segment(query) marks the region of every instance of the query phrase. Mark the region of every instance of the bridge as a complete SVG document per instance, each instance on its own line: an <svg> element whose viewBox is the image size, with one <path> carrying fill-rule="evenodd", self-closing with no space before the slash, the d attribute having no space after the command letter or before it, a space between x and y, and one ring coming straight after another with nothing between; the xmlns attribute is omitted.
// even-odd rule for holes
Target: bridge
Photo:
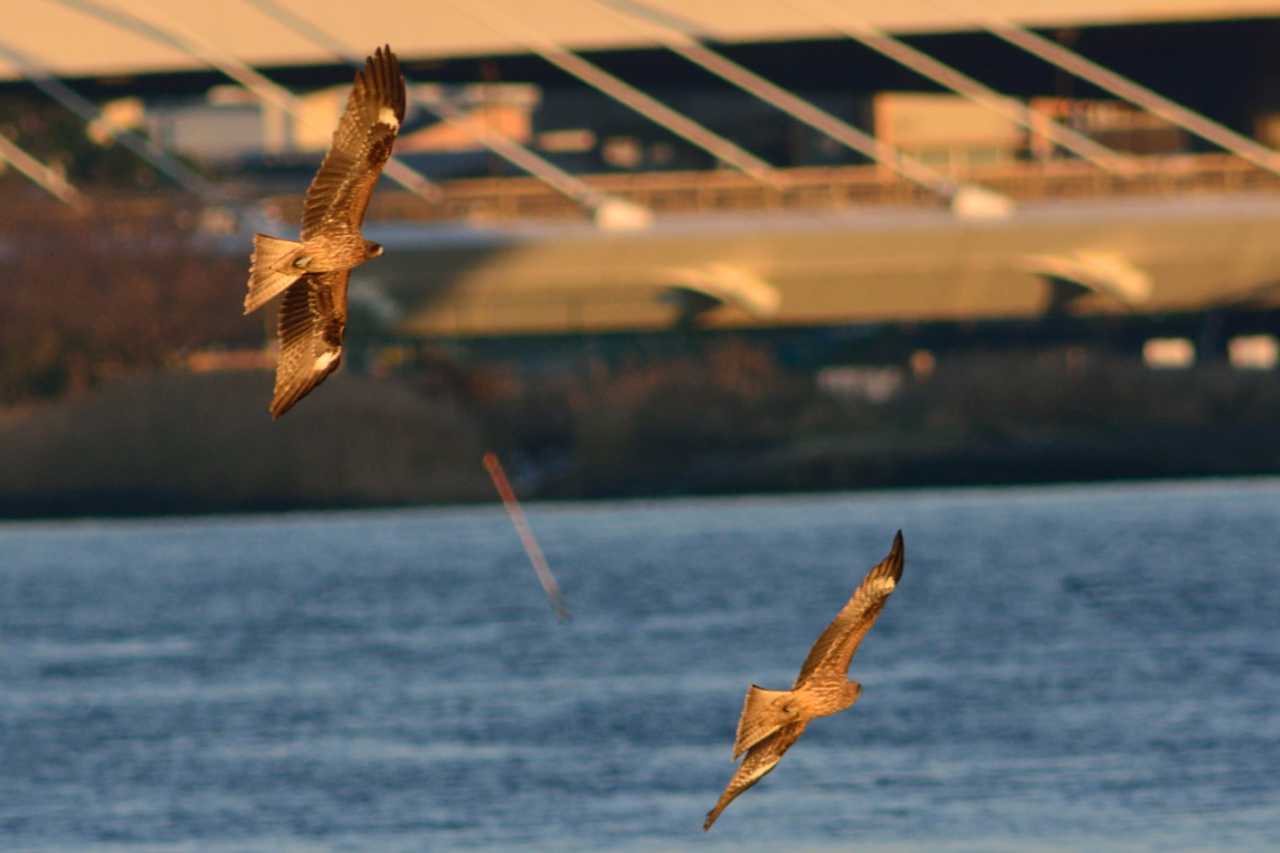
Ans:
<svg viewBox="0 0 1280 853"><path fill-rule="evenodd" d="M918 323L1268 309L1275 304L1280 216L1280 102L1264 85L1279 70L1270 52L1250 71L1239 59L1274 33L1280 6L1269 0L1145 0L1001 3L833 4L804 0L796 7L717 0L548 0L534 17L516 0L397 7L396 46L417 81L512 81L538 88L544 100L523 133L493 130L480 111L466 112L447 90L410 89L419 108L509 163L503 176L442 180L409 138L370 207L368 233L390 252L353 276L352 299L389 335L448 337L638 332L684 327L751 329L875 323ZM299 91L351 79L344 58L385 38L385 25L346 3L249 0L230 13L211 7L162 7L144 0L52 0L13 11L16 36L0 38L0 88L15 92L24 78L101 126L100 102L114 97L197 96L230 79L259 104L267 154L288 155L307 112L340 102L322 93L305 104ZM209 182L157 148L155 136L134 141L139 152L198 197L207 238L221 251L241 255L252 230L286 230L298 219L301 186L278 196L246 172ZM895 89L937 93L995 115L999 130L941 100L904 122L904 107L877 100ZM83 191L93 205L129 217L172 202L168 194L130 198ZM1184 57L1216 51L1201 69L1160 61L1137 49L1156 33ZM569 132L588 138L593 160L576 161L545 140ZM55 193L77 202L76 189L10 151ZM611 134L632 142L633 154L616 160L603 152ZM663 167L645 152L707 168ZM822 63L795 63L795 55L821 56ZM857 98L840 93L856 77ZM1120 135L1108 120L1126 116Z"/></svg>
<svg viewBox="0 0 1280 853"><path fill-rule="evenodd" d="M779 188L767 188L731 171L587 177L593 187L662 213L645 229L601 230L575 204L531 179L451 181L437 206L395 191L381 192L370 207L368 233L388 247L386 255L353 278L353 299L377 303L399 333L434 336L549 334L667 329L691 318L707 329L1040 317L1059 312L1073 315L1159 313L1274 305L1280 297L1280 177L1220 154L1145 159L1132 176L1112 177L1077 161L1006 165L965 175L1015 200L1011 211L995 217L961 217L933 195L869 166L782 170ZM275 198L272 208L287 222L297 220L298 197ZM242 251L245 234L228 243L228 251Z"/></svg>

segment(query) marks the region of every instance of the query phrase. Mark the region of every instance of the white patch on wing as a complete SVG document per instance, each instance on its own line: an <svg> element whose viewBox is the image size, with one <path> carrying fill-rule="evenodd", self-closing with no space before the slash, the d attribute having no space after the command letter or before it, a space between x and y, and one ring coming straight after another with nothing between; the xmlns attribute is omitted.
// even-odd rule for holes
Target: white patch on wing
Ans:
<svg viewBox="0 0 1280 853"><path fill-rule="evenodd" d="M896 587L896 581L891 577L886 577L874 581L868 585L868 592L875 594L889 595Z"/></svg>
<svg viewBox="0 0 1280 853"><path fill-rule="evenodd" d="M313 372L321 372L327 369L340 355L340 350L326 351L317 357L313 365Z"/></svg>
<svg viewBox="0 0 1280 853"><path fill-rule="evenodd" d="M381 124L385 124L396 130L399 128L399 122L393 110L389 107L383 106L379 111L377 118L377 122Z"/></svg>

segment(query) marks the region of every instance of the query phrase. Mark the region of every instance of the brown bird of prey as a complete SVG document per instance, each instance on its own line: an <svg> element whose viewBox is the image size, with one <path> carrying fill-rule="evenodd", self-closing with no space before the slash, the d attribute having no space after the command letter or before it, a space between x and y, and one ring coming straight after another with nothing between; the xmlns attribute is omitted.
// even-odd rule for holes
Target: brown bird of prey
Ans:
<svg viewBox="0 0 1280 853"><path fill-rule="evenodd" d="M870 571L845 605L812 647L791 690L765 690L753 684L748 690L738 724L733 751L734 761L746 750L747 755L734 774L716 805L707 815L703 829L708 830L729 804L773 769L814 718L832 715L853 706L861 692L861 684L846 677L851 660L860 643L870 629L901 576L904 560L903 534L898 530L888 555Z"/></svg>
<svg viewBox="0 0 1280 853"><path fill-rule="evenodd" d="M269 409L274 419L281 416L339 366L347 312L347 289L349 270L382 253L381 245L363 238L360 228L375 184L389 156L405 112L405 84L397 58L388 47L379 48L358 73L329 150L305 196L299 242L256 234L244 310L246 315L284 292L278 321L280 348L273 399Z"/></svg>

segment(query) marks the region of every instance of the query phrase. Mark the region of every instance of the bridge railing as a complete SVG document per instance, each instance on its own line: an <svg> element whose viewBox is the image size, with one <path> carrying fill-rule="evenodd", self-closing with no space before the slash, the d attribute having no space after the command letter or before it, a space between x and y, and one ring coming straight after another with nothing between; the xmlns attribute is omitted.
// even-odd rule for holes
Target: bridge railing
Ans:
<svg viewBox="0 0 1280 853"><path fill-rule="evenodd" d="M589 176L584 179L594 188L645 206L660 214L772 210L836 209L864 205L942 206L942 199L873 165L809 167L780 170L785 183L778 189L765 187L734 171L614 174ZM1107 174L1084 162L1067 160L1005 164L973 168L955 179L978 184L1020 201L1269 191L1280 192L1280 177L1228 155L1203 154L1139 158L1139 170L1128 176ZM586 215L577 205L532 178L515 177L455 180L446 184L443 202L432 207L405 192L384 191L376 195L369 214L372 219L417 220L508 221L520 219L580 219ZM302 202L299 198L277 199L285 217L297 217Z"/></svg>
<svg viewBox="0 0 1280 853"><path fill-rule="evenodd" d="M784 210L830 210L879 205L942 207L939 196L901 180L875 164L831 167L807 167L778 170L783 183L777 188L765 187L738 172L728 170L590 175L583 179L598 190L644 206L659 214ZM1021 202L1060 199L1280 192L1280 177L1229 155L1198 154L1136 158L1140 167L1131 175L1112 175L1079 160L1007 163L973 168L954 175L954 180L978 184ZM374 221L454 221L479 223L527 220L584 220L587 215L581 207L535 179L526 176L453 180L442 184L445 193L436 205L392 186L383 186L374 196L367 216ZM176 194L146 193L89 193L96 215L121 223L173 217ZM30 224L35 218L64 219L75 215L53 203L35 202L14 207L14 219ZM271 210L287 221L296 222L301 214L301 193L267 197ZM195 227L195 212L183 213Z"/></svg>

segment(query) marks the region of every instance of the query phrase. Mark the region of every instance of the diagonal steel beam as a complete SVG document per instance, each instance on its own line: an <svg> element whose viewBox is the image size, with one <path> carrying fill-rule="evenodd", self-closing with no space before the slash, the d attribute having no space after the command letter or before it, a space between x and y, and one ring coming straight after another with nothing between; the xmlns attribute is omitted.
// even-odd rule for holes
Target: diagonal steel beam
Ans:
<svg viewBox="0 0 1280 853"><path fill-rule="evenodd" d="M783 183L773 167L733 142L717 134L564 47L546 34L506 13L486 0L449 0L454 7L493 28L510 34L538 56L586 83L757 181L770 187L779 188Z"/></svg>
<svg viewBox="0 0 1280 853"><path fill-rule="evenodd" d="M645 208L595 189L580 179L564 171L521 144L504 135L482 126L461 124L466 113L446 99L427 101L411 91L410 96L415 103L444 120L457 124L469 133L482 145L592 212L598 224L605 229L628 229L648 226L652 214ZM361 58L349 46L308 19L272 0L245 0L265 14L318 46L351 63L359 64Z"/></svg>
<svg viewBox="0 0 1280 853"><path fill-rule="evenodd" d="M151 140L124 128L113 128L114 139L159 171L173 180L185 189L206 201L211 201L220 197L220 191L200 175L172 156ZM66 85L33 57L0 40L0 56L16 66L26 79L47 96L58 102L88 123L101 119L101 112L97 106Z"/></svg>
<svg viewBox="0 0 1280 853"><path fill-rule="evenodd" d="M1045 117L1038 117L1018 100L1006 97L975 79L898 39L830 0L788 0L788 5L802 9L825 25L1016 124L1046 136L1058 145L1110 173L1131 175L1137 171L1137 165L1132 157L1109 148L1072 129Z"/></svg>
<svg viewBox="0 0 1280 853"><path fill-rule="evenodd" d="M58 172L41 162L2 134L0 134L0 161L10 164L34 183L56 198L74 209L81 210L87 205L80 193Z"/></svg>
<svg viewBox="0 0 1280 853"><path fill-rule="evenodd" d="M1040 36L1008 18L988 11L985 6L962 5L947 1L944 5L954 9L962 9L966 15L994 36L1038 57L1194 134L1271 173L1280 175L1280 153L1226 127L1174 101L1055 42Z"/></svg>
<svg viewBox="0 0 1280 853"><path fill-rule="evenodd" d="M705 46L698 38L705 35L699 29L636 0L595 0L632 24L642 21L650 26L645 28L646 34L655 35L665 47L853 150L892 170L901 177L947 200L959 215L978 217L1005 216L1013 209L1013 201L998 193L973 184L958 184L915 159Z"/></svg>
<svg viewBox="0 0 1280 853"><path fill-rule="evenodd" d="M299 99L292 93L228 52L171 22L164 27L99 0L54 0L70 8L176 49L221 72L257 97L261 102L271 104L294 116L301 115ZM387 176L432 204L439 201L440 191L429 179L400 160L393 158L383 168Z"/></svg>

